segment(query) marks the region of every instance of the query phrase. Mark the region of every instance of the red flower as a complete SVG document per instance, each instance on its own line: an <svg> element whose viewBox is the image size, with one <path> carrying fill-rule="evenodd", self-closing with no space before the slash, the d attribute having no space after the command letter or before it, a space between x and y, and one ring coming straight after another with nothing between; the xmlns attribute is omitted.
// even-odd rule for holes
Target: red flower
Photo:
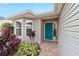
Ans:
<svg viewBox="0 0 79 59"><path fill-rule="evenodd" d="M35 37L35 31L32 31L31 34L32 37Z"/></svg>

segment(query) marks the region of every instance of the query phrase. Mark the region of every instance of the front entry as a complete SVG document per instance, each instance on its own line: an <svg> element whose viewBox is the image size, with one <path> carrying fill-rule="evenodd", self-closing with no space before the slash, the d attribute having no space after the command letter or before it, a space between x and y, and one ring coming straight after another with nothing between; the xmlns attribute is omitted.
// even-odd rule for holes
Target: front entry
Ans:
<svg viewBox="0 0 79 59"><path fill-rule="evenodd" d="M45 34L44 37L45 35L45 40L51 41L52 39L53 41L54 33L54 27L53 23L45 23L45 31L44 29Z"/></svg>

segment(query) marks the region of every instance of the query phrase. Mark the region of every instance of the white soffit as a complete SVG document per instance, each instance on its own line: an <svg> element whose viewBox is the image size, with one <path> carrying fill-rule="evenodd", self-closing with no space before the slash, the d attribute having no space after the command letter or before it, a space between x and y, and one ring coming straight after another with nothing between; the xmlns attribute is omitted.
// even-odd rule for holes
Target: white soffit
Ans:
<svg viewBox="0 0 79 59"><path fill-rule="evenodd" d="M58 14L60 14L61 11L63 7L64 3L56 3L55 5L54 12Z"/></svg>

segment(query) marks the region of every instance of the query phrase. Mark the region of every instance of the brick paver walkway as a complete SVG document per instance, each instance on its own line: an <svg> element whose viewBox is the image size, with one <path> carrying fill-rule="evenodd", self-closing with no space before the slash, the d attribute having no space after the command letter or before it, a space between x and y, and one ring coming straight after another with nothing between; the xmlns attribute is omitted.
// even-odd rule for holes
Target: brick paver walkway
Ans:
<svg viewBox="0 0 79 59"><path fill-rule="evenodd" d="M59 56L59 52L58 45L56 42L44 42L40 45L41 49L40 56Z"/></svg>

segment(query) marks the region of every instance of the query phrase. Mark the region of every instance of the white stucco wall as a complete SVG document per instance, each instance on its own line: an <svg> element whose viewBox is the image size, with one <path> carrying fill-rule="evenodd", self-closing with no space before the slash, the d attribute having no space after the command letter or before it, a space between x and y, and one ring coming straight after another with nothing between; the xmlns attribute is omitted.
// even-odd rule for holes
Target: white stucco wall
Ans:
<svg viewBox="0 0 79 59"><path fill-rule="evenodd" d="M35 19L37 20L33 20L32 23L32 30L36 31L35 32L35 42L41 43L41 20L39 19Z"/></svg>
<svg viewBox="0 0 79 59"><path fill-rule="evenodd" d="M79 2L78 4L74 4L68 3L69 4L65 4L63 10L62 9L59 21L59 45L60 51L60 55L64 55L68 56L71 55L71 56L75 55L79 55Z"/></svg>

